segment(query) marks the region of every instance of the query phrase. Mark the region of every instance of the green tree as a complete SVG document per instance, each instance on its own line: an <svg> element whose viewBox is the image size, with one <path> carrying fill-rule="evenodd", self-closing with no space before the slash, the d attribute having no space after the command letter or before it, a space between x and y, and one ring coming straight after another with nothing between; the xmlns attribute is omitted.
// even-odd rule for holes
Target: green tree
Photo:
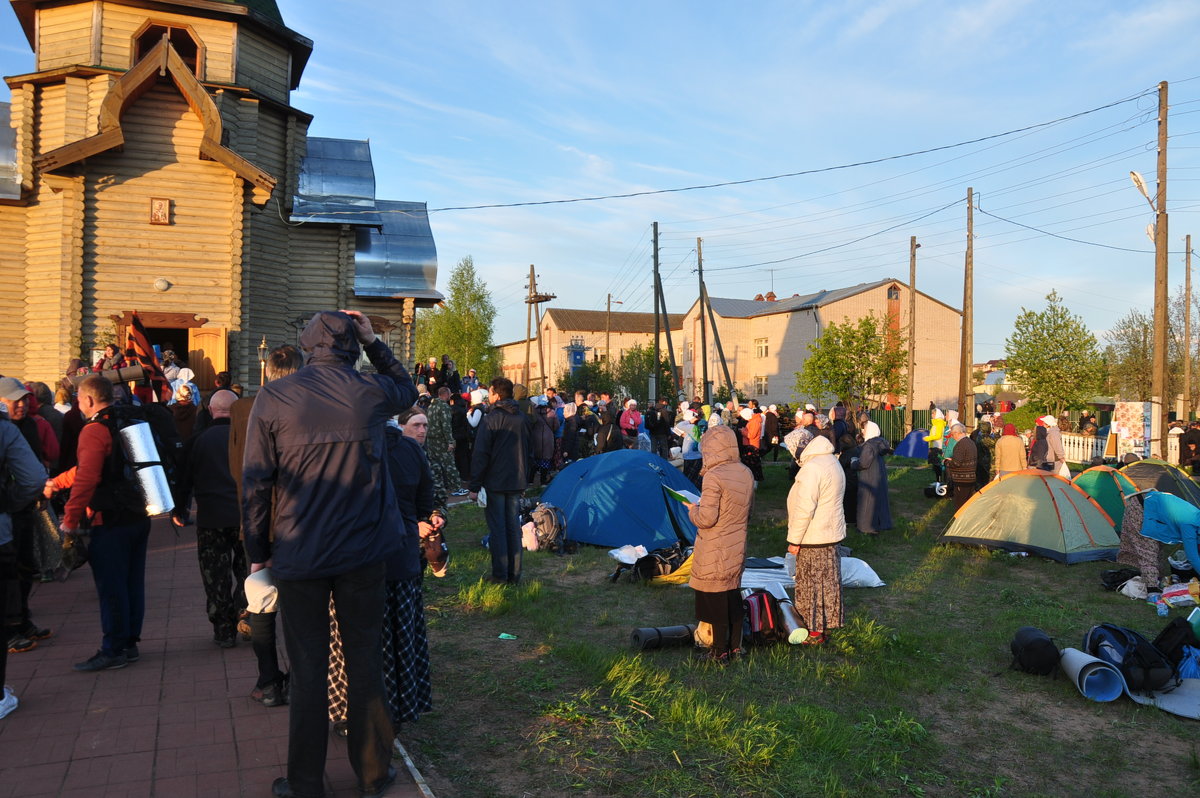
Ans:
<svg viewBox="0 0 1200 798"><path fill-rule="evenodd" d="M652 346L644 346L639 344L625 351L613 371L613 384L623 396L635 398L640 401L655 400L658 397L648 397L649 383L649 376L653 371L654 354ZM661 352L657 370L657 393L671 400L676 394L673 377L669 362Z"/></svg>
<svg viewBox="0 0 1200 798"><path fill-rule="evenodd" d="M1005 347L1009 379L1019 385L1031 402L1042 406L1056 415L1067 409L1083 407L1104 387L1106 374L1104 361L1095 338L1080 318L1070 313L1055 291L1047 296L1048 306L1041 312L1024 309L1015 321L1012 335L1006 340Z"/></svg>
<svg viewBox="0 0 1200 798"><path fill-rule="evenodd" d="M561 373L554 384L560 394L566 402L574 401L574 394L578 389L588 393L613 392L613 380L611 375L604 365L595 361L587 361L573 372L569 368Z"/></svg>
<svg viewBox="0 0 1200 798"><path fill-rule="evenodd" d="M1148 399L1151 394L1153 339L1153 325L1151 319L1139 310L1135 308L1116 321L1105 334L1108 344L1105 351L1105 359L1108 363L1108 388L1114 395L1129 399Z"/></svg>
<svg viewBox="0 0 1200 798"><path fill-rule="evenodd" d="M447 299L437 307L418 311L415 333L415 348L418 353L417 362L447 354L453 359L460 373L465 375L468 368L475 368L482 384L500 374L498 356L492 340L495 308L486 284L477 274L471 256L465 256L452 270L447 286Z"/></svg>
<svg viewBox="0 0 1200 798"><path fill-rule="evenodd" d="M871 313L855 321L845 318L843 324L831 323L809 347L810 353L801 371L796 373L795 392L818 402L831 396L851 406L858 402L880 402L886 395L903 393L906 388L905 368L907 355L899 342L903 338L891 330L891 326Z"/></svg>

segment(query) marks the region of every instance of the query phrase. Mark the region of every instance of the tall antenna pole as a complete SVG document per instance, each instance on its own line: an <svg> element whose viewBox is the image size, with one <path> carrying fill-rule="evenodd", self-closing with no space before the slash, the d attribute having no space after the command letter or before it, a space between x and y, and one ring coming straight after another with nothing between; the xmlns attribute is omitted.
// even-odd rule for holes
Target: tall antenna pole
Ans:
<svg viewBox="0 0 1200 798"><path fill-rule="evenodd" d="M658 394L657 377L659 369L660 355L659 351L660 325L660 309L657 295L659 288L659 257L658 234L658 222L653 222L653 285L652 289L655 295L654 308L654 335L652 355L652 363L648 383L648 400L651 407L656 403Z"/></svg>
<svg viewBox="0 0 1200 798"><path fill-rule="evenodd" d="M1165 454L1164 437L1166 430L1166 416L1169 399L1166 394L1167 349L1168 243L1167 188L1167 151L1168 83L1164 81L1159 84L1157 173L1157 188L1155 206L1155 271L1153 324L1154 328L1154 355L1152 367L1152 402L1159 403L1153 414L1151 432L1151 455L1162 458Z"/></svg>
<svg viewBox="0 0 1200 798"><path fill-rule="evenodd" d="M910 236L910 265L908 331L907 392L905 418L905 433L911 432L914 426L913 417L915 354L916 298L916 251L921 245L917 243L916 236Z"/></svg>
<svg viewBox="0 0 1200 798"><path fill-rule="evenodd" d="M974 428L974 399L973 392L969 394L973 349L973 189L969 187L967 194L967 234L964 275L964 290L959 383L959 421L969 429Z"/></svg>
<svg viewBox="0 0 1200 798"><path fill-rule="evenodd" d="M532 328L533 318L537 317L539 368L541 387L545 388L545 379L546 365L544 360L542 342L540 336L540 303L547 302L554 299L557 295L538 293L536 286L536 276L534 267L531 263L529 278L529 292L526 300L527 306L527 331L525 357L525 363L523 373L523 383L528 390L530 386L530 355Z"/></svg>
<svg viewBox="0 0 1200 798"><path fill-rule="evenodd" d="M702 360L702 385L701 394L704 404L711 404L711 393L708 372L707 334L705 314L707 305L705 295L703 272L702 239L698 237L696 241L697 263L697 269L699 281L699 307L701 338L700 356Z"/></svg>

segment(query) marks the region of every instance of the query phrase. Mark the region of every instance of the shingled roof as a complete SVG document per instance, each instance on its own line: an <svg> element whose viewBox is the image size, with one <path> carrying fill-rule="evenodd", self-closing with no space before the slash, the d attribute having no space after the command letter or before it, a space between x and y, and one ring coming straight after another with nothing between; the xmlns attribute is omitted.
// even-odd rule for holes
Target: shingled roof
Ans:
<svg viewBox="0 0 1200 798"><path fill-rule="evenodd" d="M653 334L655 314L651 312L615 312L561 308L556 307L545 310L543 318L553 317L556 326L563 331L602 332L607 329L614 333L644 333ZM669 328L673 330L681 329L684 316L680 314L669 314Z"/></svg>

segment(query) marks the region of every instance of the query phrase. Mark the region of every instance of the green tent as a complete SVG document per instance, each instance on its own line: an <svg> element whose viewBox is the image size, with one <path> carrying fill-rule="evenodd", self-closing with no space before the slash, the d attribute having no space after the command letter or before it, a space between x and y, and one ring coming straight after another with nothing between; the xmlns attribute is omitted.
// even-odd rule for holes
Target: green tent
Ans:
<svg viewBox="0 0 1200 798"><path fill-rule="evenodd" d="M1067 564L1086 561L1115 559L1120 544L1110 517L1097 502L1069 480L1041 470L1024 470L1011 473L989 483L958 511L942 536L941 541L1036 553Z"/></svg>
<svg viewBox="0 0 1200 798"><path fill-rule="evenodd" d="M1073 481L1075 485L1091 496L1112 519L1115 531L1120 534L1124 514L1125 498L1139 491L1138 487L1120 471L1109 466L1103 465L1089 468L1076 476Z"/></svg>
<svg viewBox="0 0 1200 798"><path fill-rule="evenodd" d="M1200 488L1187 473L1177 466L1157 458L1146 458L1132 463L1122 468L1121 473L1137 486L1139 490L1154 490L1175 495L1200 507Z"/></svg>

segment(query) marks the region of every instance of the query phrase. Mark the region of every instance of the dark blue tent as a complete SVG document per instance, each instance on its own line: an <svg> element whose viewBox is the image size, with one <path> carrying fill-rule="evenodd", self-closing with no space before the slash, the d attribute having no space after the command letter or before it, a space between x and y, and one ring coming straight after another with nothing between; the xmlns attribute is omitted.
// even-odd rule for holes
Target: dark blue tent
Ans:
<svg viewBox="0 0 1200 798"><path fill-rule="evenodd" d="M690 545L695 539L696 529L689 519L684 505L668 496L663 486L695 492L695 487L672 465L653 453L636 450L619 450L585 458L570 465L558 474L540 499L562 509L566 517L568 540L616 548L625 544L645 546L649 550L669 546L681 539Z"/></svg>
<svg viewBox="0 0 1200 798"><path fill-rule="evenodd" d="M898 456L923 459L927 459L929 452L929 444L923 440L930 433L926 429L915 429L908 434L896 447L894 454Z"/></svg>

